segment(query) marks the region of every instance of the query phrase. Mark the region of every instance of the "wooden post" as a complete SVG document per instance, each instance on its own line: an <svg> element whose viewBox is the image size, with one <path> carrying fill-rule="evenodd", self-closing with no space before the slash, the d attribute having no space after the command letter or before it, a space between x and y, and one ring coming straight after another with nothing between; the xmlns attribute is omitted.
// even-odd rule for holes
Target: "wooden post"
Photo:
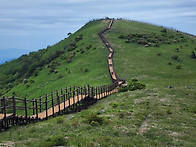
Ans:
<svg viewBox="0 0 196 147"><path fill-rule="evenodd" d="M105 89L103 85L103 97L105 97Z"/></svg>
<svg viewBox="0 0 196 147"><path fill-rule="evenodd" d="M35 101L36 113L36 119L38 122L38 106L37 99L33 100Z"/></svg>
<svg viewBox="0 0 196 147"><path fill-rule="evenodd" d="M83 87L80 87L80 91L81 99L81 103L80 112L83 107ZM81 109L81 107L82 107L82 108Z"/></svg>
<svg viewBox="0 0 196 147"><path fill-rule="evenodd" d="M4 96L3 98L3 107L4 119L6 118L6 100Z"/></svg>
<svg viewBox="0 0 196 147"><path fill-rule="evenodd" d="M63 99L64 107L63 111L65 114L66 104L66 94L63 94Z"/></svg>
<svg viewBox="0 0 196 147"><path fill-rule="evenodd" d="M87 100L88 96L87 95L87 90L85 85L84 87L85 99L84 97L85 101L84 99L85 107L86 109L87 107Z"/></svg>
<svg viewBox="0 0 196 147"><path fill-rule="evenodd" d="M75 103L75 88L74 86L72 98L73 98L73 105L72 105L74 109Z"/></svg>
<svg viewBox="0 0 196 147"><path fill-rule="evenodd" d="M68 92L68 96L69 104L69 110L70 108L70 92Z"/></svg>
<svg viewBox="0 0 196 147"><path fill-rule="evenodd" d="M92 98L94 98L94 87L91 87Z"/></svg>
<svg viewBox="0 0 196 147"><path fill-rule="evenodd" d="M65 114L67 109L68 111L68 106L66 106L66 102L68 99L68 94L66 90L65 96L65 100L64 104L65 106Z"/></svg>
<svg viewBox="0 0 196 147"><path fill-rule="evenodd" d="M95 91L96 98L95 96L96 102L98 98L97 97L97 86L95 89L96 93Z"/></svg>
<svg viewBox="0 0 196 147"><path fill-rule="evenodd" d="M35 115L35 101L32 101L33 111L33 115Z"/></svg>
<svg viewBox="0 0 196 147"><path fill-rule="evenodd" d="M98 89L99 99L101 99L100 90L100 86L98 86Z"/></svg>
<svg viewBox="0 0 196 147"><path fill-rule="evenodd" d="M24 100L25 110L25 118L27 122L27 115L28 117L27 110L27 101L25 96Z"/></svg>
<svg viewBox="0 0 196 147"><path fill-rule="evenodd" d="M46 94L45 103L45 107L46 115L46 119L48 119L48 112L47 103L48 103L47 99L47 95Z"/></svg>
<svg viewBox="0 0 196 147"><path fill-rule="evenodd" d="M12 98L13 108L13 114L12 125L14 126L15 125L14 120L15 122L16 109L15 98L13 94Z"/></svg>
<svg viewBox="0 0 196 147"><path fill-rule="evenodd" d="M78 87L76 93L77 91L77 101L79 102L80 101L79 98L79 90Z"/></svg>
<svg viewBox="0 0 196 147"><path fill-rule="evenodd" d="M41 105L42 105L41 98L43 97L40 97L39 100L39 106L40 108L39 107L41 113L42 110Z"/></svg>
<svg viewBox="0 0 196 147"><path fill-rule="evenodd" d="M2 114L3 112L3 99L4 98L0 99L1 101L1 106L0 104Z"/></svg>
<svg viewBox="0 0 196 147"><path fill-rule="evenodd" d="M61 94L60 99L60 103L63 102L63 90L61 88Z"/></svg>
<svg viewBox="0 0 196 147"><path fill-rule="evenodd" d="M79 92L77 87L76 91L77 93L77 101L76 106L76 110L78 110L79 100Z"/></svg>
<svg viewBox="0 0 196 147"><path fill-rule="evenodd" d="M51 99L52 105L52 109L53 115L52 113L53 117L55 116L54 113L54 103L53 92L51 92Z"/></svg>
<svg viewBox="0 0 196 147"><path fill-rule="evenodd" d="M103 85L103 96L105 99L105 87Z"/></svg>
<svg viewBox="0 0 196 147"><path fill-rule="evenodd" d="M15 118L16 112L16 103L14 95L12 96L13 108L13 115Z"/></svg>
<svg viewBox="0 0 196 147"><path fill-rule="evenodd" d="M58 94L58 90L56 93L58 104L58 109L59 109L58 113L60 116L60 98Z"/></svg>
<svg viewBox="0 0 196 147"><path fill-rule="evenodd" d="M88 97L90 97L90 86L88 84L88 91L87 89L88 93Z"/></svg>
<svg viewBox="0 0 196 147"><path fill-rule="evenodd" d="M107 85L105 86L106 92L106 98L108 96L108 92Z"/></svg>
<svg viewBox="0 0 196 147"><path fill-rule="evenodd" d="M81 99L82 101L83 99L83 87L80 87Z"/></svg>
<svg viewBox="0 0 196 147"><path fill-rule="evenodd" d="M108 88L108 95L110 95L109 90L109 84L107 90Z"/></svg>

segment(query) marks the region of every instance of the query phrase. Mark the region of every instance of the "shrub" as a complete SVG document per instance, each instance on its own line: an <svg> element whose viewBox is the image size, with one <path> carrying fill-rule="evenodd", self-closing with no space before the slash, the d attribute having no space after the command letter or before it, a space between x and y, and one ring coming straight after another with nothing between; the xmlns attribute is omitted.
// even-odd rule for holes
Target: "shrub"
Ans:
<svg viewBox="0 0 196 147"><path fill-rule="evenodd" d="M27 88L30 87L30 84L26 83L25 85Z"/></svg>
<svg viewBox="0 0 196 147"><path fill-rule="evenodd" d="M63 78L64 76L63 75L59 75L58 78L59 79Z"/></svg>
<svg viewBox="0 0 196 147"><path fill-rule="evenodd" d="M62 117L57 117L56 119L56 123L59 124L63 123L64 122L64 118Z"/></svg>
<svg viewBox="0 0 196 147"><path fill-rule="evenodd" d="M85 67L84 72L88 72L89 70L90 69L86 68Z"/></svg>
<svg viewBox="0 0 196 147"><path fill-rule="evenodd" d="M62 146L67 145L68 141L68 139L67 141L63 135L56 135L58 136L53 136L49 137L43 141L41 142L40 142L39 146L46 147L58 146Z"/></svg>
<svg viewBox="0 0 196 147"><path fill-rule="evenodd" d="M130 40L127 39L125 42L128 43L130 43Z"/></svg>
<svg viewBox="0 0 196 147"><path fill-rule="evenodd" d="M179 56L177 55L173 55L171 58L175 60L178 60L179 58Z"/></svg>
<svg viewBox="0 0 196 147"><path fill-rule="evenodd" d="M119 118L124 118L125 116L123 112L119 112L118 114Z"/></svg>
<svg viewBox="0 0 196 147"><path fill-rule="evenodd" d="M85 52L82 48L80 51L81 54L85 53Z"/></svg>
<svg viewBox="0 0 196 147"><path fill-rule="evenodd" d="M153 46L155 47L159 47L161 46L157 43Z"/></svg>
<svg viewBox="0 0 196 147"><path fill-rule="evenodd" d="M167 31L164 27L163 31L162 29L161 32L166 33L167 33Z"/></svg>
<svg viewBox="0 0 196 147"><path fill-rule="evenodd" d="M172 62L168 62L168 65L172 65Z"/></svg>
<svg viewBox="0 0 196 147"><path fill-rule="evenodd" d="M30 83L34 83L34 80L30 80Z"/></svg>
<svg viewBox="0 0 196 147"><path fill-rule="evenodd" d="M67 58L67 63L71 63L71 58Z"/></svg>
<svg viewBox="0 0 196 147"><path fill-rule="evenodd" d="M100 125L99 122L93 121L90 123L90 125L95 126L99 126Z"/></svg>
<svg viewBox="0 0 196 147"><path fill-rule="evenodd" d="M124 39L127 37L125 35L121 35L117 38Z"/></svg>
<svg viewBox="0 0 196 147"><path fill-rule="evenodd" d="M122 86L117 90L120 92L125 92L129 90L128 86Z"/></svg>
<svg viewBox="0 0 196 147"><path fill-rule="evenodd" d="M92 125L98 125L96 124L102 125L104 121L103 117L98 116L96 113L92 113L88 114L86 118L88 123Z"/></svg>
<svg viewBox="0 0 196 147"><path fill-rule="evenodd" d="M163 55L161 53L157 53L158 57L159 56Z"/></svg>
<svg viewBox="0 0 196 147"><path fill-rule="evenodd" d="M135 78L134 79L133 77L132 82L137 82L139 80Z"/></svg>
<svg viewBox="0 0 196 147"><path fill-rule="evenodd" d="M145 89L146 87L146 85L141 83L137 82L137 78L135 81L135 79L131 81L133 82L127 86L123 86L119 88L119 92L133 91L136 90Z"/></svg>
<svg viewBox="0 0 196 147"><path fill-rule="evenodd" d="M176 69L181 69L183 67L180 65L176 65Z"/></svg>
<svg viewBox="0 0 196 147"><path fill-rule="evenodd" d="M112 107L115 108L119 107L118 106L118 103L114 103L116 102L112 103Z"/></svg>
<svg viewBox="0 0 196 147"><path fill-rule="evenodd" d="M142 39L141 38L138 42L138 44L142 44L145 45L149 43L145 40L143 39Z"/></svg>
<svg viewBox="0 0 196 147"><path fill-rule="evenodd" d="M129 86L129 90L132 91L136 90L145 89L146 87L146 85L141 83L138 83L134 82L136 83L131 83Z"/></svg>
<svg viewBox="0 0 196 147"><path fill-rule="evenodd" d="M196 59L196 55L194 51L193 50L190 57L193 59Z"/></svg>
<svg viewBox="0 0 196 147"><path fill-rule="evenodd" d="M72 33L70 32L66 35L70 36Z"/></svg>

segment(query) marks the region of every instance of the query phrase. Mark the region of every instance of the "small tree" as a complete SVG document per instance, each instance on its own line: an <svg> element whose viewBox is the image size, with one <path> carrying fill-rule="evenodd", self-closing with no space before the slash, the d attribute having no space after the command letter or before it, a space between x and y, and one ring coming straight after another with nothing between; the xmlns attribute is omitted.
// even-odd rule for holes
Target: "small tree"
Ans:
<svg viewBox="0 0 196 147"><path fill-rule="evenodd" d="M192 53L190 57L193 59L196 59L196 55L194 51L192 51Z"/></svg>
<svg viewBox="0 0 196 147"><path fill-rule="evenodd" d="M69 36L73 34L71 33L70 31L67 35Z"/></svg>

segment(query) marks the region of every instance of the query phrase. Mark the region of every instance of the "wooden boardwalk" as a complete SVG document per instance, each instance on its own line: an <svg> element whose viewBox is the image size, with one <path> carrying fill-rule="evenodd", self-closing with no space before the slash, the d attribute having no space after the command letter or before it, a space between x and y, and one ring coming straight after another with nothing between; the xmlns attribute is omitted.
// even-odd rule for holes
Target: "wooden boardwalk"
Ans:
<svg viewBox="0 0 196 147"><path fill-rule="evenodd" d="M40 119L46 119L44 118L49 117L51 116L55 113L59 113L57 112L64 110L70 106L71 106L81 101L86 97L88 96L86 95L78 95L73 98L71 98L68 100L48 109L47 111L48 112L44 111L40 113L38 113L38 117ZM108 94L107 92L103 93L102 93L98 95L94 96L95 97L93 98L98 100L103 98L109 95ZM118 91L117 87L116 89L112 90L109 94L112 94ZM33 118L36 118L37 116L35 115L30 116Z"/></svg>

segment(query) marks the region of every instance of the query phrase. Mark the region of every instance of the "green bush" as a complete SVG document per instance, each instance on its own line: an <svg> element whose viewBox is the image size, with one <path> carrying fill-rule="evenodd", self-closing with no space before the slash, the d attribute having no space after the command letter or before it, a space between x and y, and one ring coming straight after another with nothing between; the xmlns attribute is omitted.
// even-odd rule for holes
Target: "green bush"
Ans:
<svg viewBox="0 0 196 147"><path fill-rule="evenodd" d="M128 86L121 86L118 91L121 92L125 92L129 90Z"/></svg>
<svg viewBox="0 0 196 147"><path fill-rule="evenodd" d="M176 65L176 69L181 69L183 67L180 65Z"/></svg>
<svg viewBox="0 0 196 147"><path fill-rule="evenodd" d="M96 121L92 121L90 124L90 125L95 126L99 126L100 124L100 123Z"/></svg>
<svg viewBox="0 0 196 147"><path fill-rule="evenodd" d="M161 53L157 53L158 57L159 56L163 55Z"/></svg>
<svg viewBox="0 0 196 147"><path fill-rule="evenodd" d="M132 83L131 83L127 86L123 86L119 88L119 92L133 91L136 90L145 89L146 87L146 85L141 83L139 83L137 79L132 79Z"/></svg>
<svg viewBox="0 0 196 147"><path fill-rule="evenodd" d="M139 80L135 78L134 79L133 77L132 82L137 82Z"/></svg>
<svg viewBox="0 0 196 147"><path fill-rule="evenodd" d="M84 72L88 72L89 70L90 69L86 68L85 67Z"/></svg>
<svg viewBox="0 0 196 147"><path fill-rule="evenodd" d="M63 135L56 135L58 136L53 136L49 137L43 141L39 143L39 146L44 147L49 147L58 146L62 146L67 145L68 141L68 139L67 141Z"/></svg>
<svg viewBox="0 0 196 147"><path fill-rule="evenodd" d="M190 56L192 59L196 59L196 54L193 50L191 53L191 56Z"/></svg>
<svg viewBox="0 0 196 147"><path fill-rule="evenodd" d="M179 58L179 56L177 55L173 55L171 58L175 60L178 60Z"/></svg>
<svg viewBox="0 0 196 147"><path fill-rule="evenodd" d="M118 38L122 39L126 39L126 36L121 34Z"/></svg>
<svg viewBox="0 0 196 147"><path fill-rule="evenodd" d="M62 117L57 117L56 119L56 123L59 124L63 123L64 122L64 118Z"/></svg>
<svg viewBox="0 0 196 147"><path fill-rule="evenodd" d="M146 85L141 83L138 83L134 82L136 83L131 83L129 86L129 90L132 91L136 90L145 89L146 87Z"/></svg>
<svg viewBox="0 0 196 147"><path fill-rule="evenodd" d="M87 115L86 118L88 123L92 125L99 125L97 124L102 125L104 121L103 117L98 116L96 113L91 113Z"/></svg>
<svg viewBox="0 0 196 147"><path fill-rule="evenodd" d="M167 31L164 27L163 31L162 29L161 32L166 33L167 33Z"/></svg>
<svg viewBox="0 0 196 147"><path fill-rule="evenodd" d="M112 103L112 107L115 108L119 107L118 106L118 103L114 103L116 102Z"/></svg>

